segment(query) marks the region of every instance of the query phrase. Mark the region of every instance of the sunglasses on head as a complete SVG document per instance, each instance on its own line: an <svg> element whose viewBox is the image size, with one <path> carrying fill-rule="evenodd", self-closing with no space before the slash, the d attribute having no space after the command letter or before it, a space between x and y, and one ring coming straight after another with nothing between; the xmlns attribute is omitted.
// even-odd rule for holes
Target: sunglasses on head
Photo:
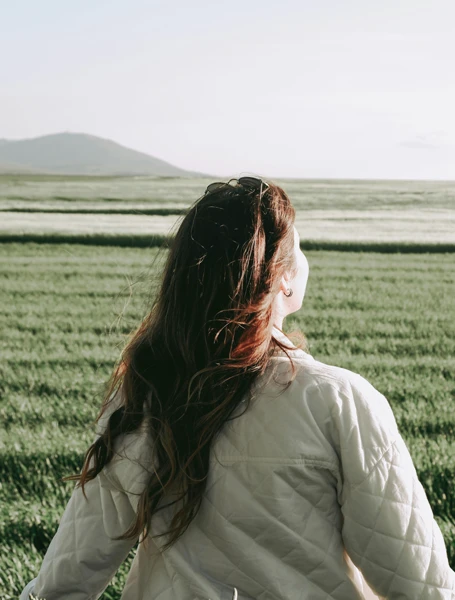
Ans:
<svg viewBox="0 0 455 600"><path fill-rule="evenodd" d="M259 195L262 195L263 190L267 190L269 187L268 183L259 178L253 177L241 177L238 179L232 179L227 182L216 182L209 184L206 189L205 194L213 192L223 187L228 185L232 185L231 182L235 182L245 188L259 191Z"/></svg>

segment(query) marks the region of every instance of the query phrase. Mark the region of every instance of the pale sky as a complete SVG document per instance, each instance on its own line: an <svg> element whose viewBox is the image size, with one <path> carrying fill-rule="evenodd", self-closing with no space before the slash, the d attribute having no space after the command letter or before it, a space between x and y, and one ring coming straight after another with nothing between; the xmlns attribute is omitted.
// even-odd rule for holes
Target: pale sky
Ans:
<svg viewBox="0 0 455 600"><path fill-rule="evenodd" d="M225 176L248 172L273 177L455 179L455 2L451 0L233 0L224 2L193 0L81 0L72 3L53 0L15 0L2 5L0 24L0 138L19 139L66 131L92 134L106 138L188 169Z"/></svg>

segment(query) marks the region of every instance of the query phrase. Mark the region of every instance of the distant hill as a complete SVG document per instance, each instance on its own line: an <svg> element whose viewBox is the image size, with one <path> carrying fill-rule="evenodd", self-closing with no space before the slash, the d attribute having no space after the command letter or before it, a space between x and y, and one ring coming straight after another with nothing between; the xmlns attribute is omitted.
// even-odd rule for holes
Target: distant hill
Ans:
<svg viewBox="0 0 455 600"><path fill-rule="evenodd" d="M144 153L128 148L110 140L87 134L66 132L37 137L32 139L14 140L0 139L0 173L32 173L82 175L147 175L185 177L205 176L204 174L184 170L164 161Z"/></svg>

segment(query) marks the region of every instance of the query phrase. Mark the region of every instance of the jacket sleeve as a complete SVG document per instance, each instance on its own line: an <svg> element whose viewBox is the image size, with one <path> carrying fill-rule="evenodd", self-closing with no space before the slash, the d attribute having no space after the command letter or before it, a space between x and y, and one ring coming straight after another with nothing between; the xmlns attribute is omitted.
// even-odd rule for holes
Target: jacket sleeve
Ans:
<svg viewBox="0 0 455 600"><path fill-rule="evenodd" d="M359 374L351 378L351 393L341 395L333 411L342 473L342 483L337 492L343 518L342 535L345 547L352 561L362 573L370 588L381 598L393 600L455 600L455 573L450 567L444 540L423 487L418 478L410 453L399 431L391 408L386 398Z"/></svg>
<svg viewBox="0 0 455 600"><path fill-rule="evenodd" d="M124 466L123 458L119 454L92 480L85 485L86 499L80 487L75 487L61 519L58 529L45 554L39 573L22 591L20 600L29 600L29 592L39 599L52 600L94 600L99 598L120 566L139 539L116 540L110 539L124 533L134 521L138 495L133 497L119 486L116 477L117 470L123 467L124 471L129 473L130 481L137 484L136 489L139 493L143 488L145 478L135 483L135 469ZM98 435L111 412L117 407L113 404L99 422Z"/></svg>

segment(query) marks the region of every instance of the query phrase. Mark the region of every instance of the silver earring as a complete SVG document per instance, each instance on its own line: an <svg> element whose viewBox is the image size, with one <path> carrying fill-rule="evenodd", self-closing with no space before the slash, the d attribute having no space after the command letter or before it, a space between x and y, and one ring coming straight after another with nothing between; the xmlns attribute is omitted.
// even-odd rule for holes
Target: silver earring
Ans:
<svg viewBox="0 0 455 600"><path fill-rule="evenodd" d="M287 297L291 297L293 293L293 290L290 288L289 287L288 293L284 293L285 296Z"/></svg>

